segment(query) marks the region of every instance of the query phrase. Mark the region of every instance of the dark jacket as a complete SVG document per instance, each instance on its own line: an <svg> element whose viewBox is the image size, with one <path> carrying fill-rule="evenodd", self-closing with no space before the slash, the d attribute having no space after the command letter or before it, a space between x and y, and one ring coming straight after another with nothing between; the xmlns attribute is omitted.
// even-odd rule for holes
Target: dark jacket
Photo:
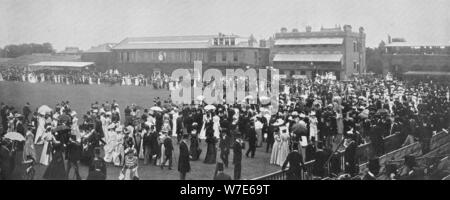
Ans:
<svg viewBox="0 0 450 200"><path fill-rule="evenodd" d="M284 170L287 166L288 162L290 166L287 173L287 179L290 180L299 180L301 177L301 169L306 170L306 168L304 166L302 155L298 152L297 151L293 151L289 153L284 163L283 162L282 170Z"/></svg>
<svg viewBox="0 0 450 200"><path fill-rule="evenodd" d="M186 173L190 171L191 170L189 158L189 152L187 144L183 141L180 144L180 153L178 163L178 171L182 173Z"/></svg>
<svg viewBox="0 0 450 200"><path fill-rule="evenodd" d="M241 143L240 143L236 141L235 140L233 147L233 164L240 164L242 160L242 147Z"/></svg>
<svg viewBox="0 0 450 200"><path fill-rule="evenodd" d="M170 137L168 137L164 139L165 155L168 156L172 155L173 147L172 141Z"/></svg>

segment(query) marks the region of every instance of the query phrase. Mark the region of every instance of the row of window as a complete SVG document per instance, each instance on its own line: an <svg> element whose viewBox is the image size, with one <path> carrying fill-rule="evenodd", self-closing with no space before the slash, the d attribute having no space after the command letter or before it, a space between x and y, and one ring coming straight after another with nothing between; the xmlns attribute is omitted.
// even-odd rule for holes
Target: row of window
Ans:
<svg viewBox="0 0 450 200"><path fill-rule="evenodd" d="M150 52L144 51L131 51L127 52L119 52L119 60L122 62L134 63L151 62L192 62L196 60L200 60L206 62L207 60L207 56L206 52L199 52L177 51L154 51Z"/></svg>
<svg viewBox="0 0 450 200"><path fill-rule="evenodd" d="M220 37L218 38L214 38L214 46L234 46L236 42L235 39L236 38L224 37Z"/></svg>

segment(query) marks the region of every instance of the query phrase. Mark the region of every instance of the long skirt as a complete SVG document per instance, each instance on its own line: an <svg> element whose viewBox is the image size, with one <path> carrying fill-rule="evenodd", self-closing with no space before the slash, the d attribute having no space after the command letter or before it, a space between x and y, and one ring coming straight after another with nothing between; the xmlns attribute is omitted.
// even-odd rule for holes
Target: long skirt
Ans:
<svg viewBox="0 0 450 200"><path fill-rule="evenodd" d="M49 164L51 160L51 154L47 154L48 148L49 143L46 141L44 141L44 145L42 151L39 163L40 163L46 166L49 165Z"/></svg>
<svg viewBox="0 0 450 200"><path fill-rule="evenodd" d="M44 179L51 180L66 180L67 178L67 174L66 174L64 161L62 157L61 155L61 157L57 159L53 159L50 163L45 172L43 176Z"/></svg>
<svg viewBox="0 0 450 200"><path fill-rule="evenodd" d="M205 157L204 163L209 164L215 164L216 162L217 149L216 148L215 143L208 143L207 148L207 153Z"/></svg>

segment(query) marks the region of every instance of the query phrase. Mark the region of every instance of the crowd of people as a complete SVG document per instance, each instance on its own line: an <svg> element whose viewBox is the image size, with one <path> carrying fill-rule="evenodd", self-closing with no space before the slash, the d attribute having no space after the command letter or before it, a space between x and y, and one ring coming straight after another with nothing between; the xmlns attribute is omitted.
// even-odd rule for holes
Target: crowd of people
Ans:
<svg viewBox="0 0 450 200"><path fill-rule="evenodd" d="M28 71L23 68L17 67L9 67L7 68L0 69L0 81L14 81L34 83L41 83L43 82L55 84L64 84L68 85L81 84L87 84L92 85L94 84L101 85L99 84L130 86L150 86L156 89L169 89L169 84L173 82L167 74L155 74L150 76L146 76L142 74L121 73L117 70L108 70L105 72L86 71L86 70L81 71L67 70L44 70Z"/></svg>
<svg viewBox="0 0 450 200"><path fill-rule="evenodd" d="M241 179L243 153L249 160L255 157L256 148L265 148L265 153L270 154L270 160L268 164L275 165L288 170L288 179L300 179L301 171L305 171L304 163L315 159L313 170L308 172L315 177L325 178L328 174L326 167L333 153L340 149L344 151L345 163L344 173L352 177L360 173L356 150L359 145L370 143L371 149L367 157L372 160L386 153L383 147L384 138L396 134L405 135L404 146L420 140L423 154L429 152L431 137L439 131L448 129L450 120L449 84L445 82L422 81L418 83L380 78L355 78L350 81L338 81L321 78L292 81L284 84L279 97L280 106L277 113L271 113L266 105L245 103L206 105L201 100L191 105L176 105L167 100L156 98L152 108L143 108L136 105L127 106L122 117L118 104L114 101L101 104L95 102L80 121L68 101L60 103L54 108L39 108L33 115L28 104L20 115L13 107L2 104L1 113L3 132L17 131L27 137L24 147L24 158L29 157L42 164L48 166L43 178L50 179L68 179L68 174L73 165L77 179L81 179L78 170L78 161L90 167L88 179L106 179L106 162L122 168L119 178L127 180L139 179L138 171L139 159L144 160L144 165L152 164L164 168L172 169L174 149L179 147L178 169L181 179L185 179L190 170L190 163L199 160L202 150L199 144L205 140L207 147L204 164L218 164L215 179L232 178L222 172L232 164L234 170L233 179ZM35 144L45 145L40 158L35 158L35 153L29 153ZM377 174L369 173L364 179L370 179ZM69 160L66 169L63 158ZM232 151L233 157L230 164L229 156ZM31 124L25 129L21 124Z"/></svg>

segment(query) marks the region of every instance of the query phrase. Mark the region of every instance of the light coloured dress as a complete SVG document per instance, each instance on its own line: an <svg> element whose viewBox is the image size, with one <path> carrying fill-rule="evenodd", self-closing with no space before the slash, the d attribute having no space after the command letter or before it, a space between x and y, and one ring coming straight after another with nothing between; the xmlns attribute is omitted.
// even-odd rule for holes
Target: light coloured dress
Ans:
<svg viewBox="0 0 450 200"><path fill-rule="evenodd" d="M277 161L277 165L282 166L287 157L287 156L289 153L289 133L285 132L287 133L280 133L280 136L281 140L279 153Z"/></svg>
<svg viewBox="0 0 450 200"><path fill-rule="evenodd" d="M309 119L310 123L310 139L309 137L310 141L312 137L315 137L316 141L318 140L318 132L317 125L318 121L316 117L315 116L311 116Z"/></svg>
<svg viewBox="0 0 450 200"><path fill-rule="evenodd" d="M279 134L275 134L274 137L274 143L272 149L270 160L270 164L277 164L277 162L280 150L281 144L281 138Z"/></svg>
<svg viewBox="0 0 450 200"><path fill-rule="evenodd" d="M50 163L51 159L51 153L47 154L49 146L49 144L54 138L51 132L45 132L42 137L43 137L44 141L44 144L41 155L40 160L39 162L44 165L46 166Z"/></svg>

